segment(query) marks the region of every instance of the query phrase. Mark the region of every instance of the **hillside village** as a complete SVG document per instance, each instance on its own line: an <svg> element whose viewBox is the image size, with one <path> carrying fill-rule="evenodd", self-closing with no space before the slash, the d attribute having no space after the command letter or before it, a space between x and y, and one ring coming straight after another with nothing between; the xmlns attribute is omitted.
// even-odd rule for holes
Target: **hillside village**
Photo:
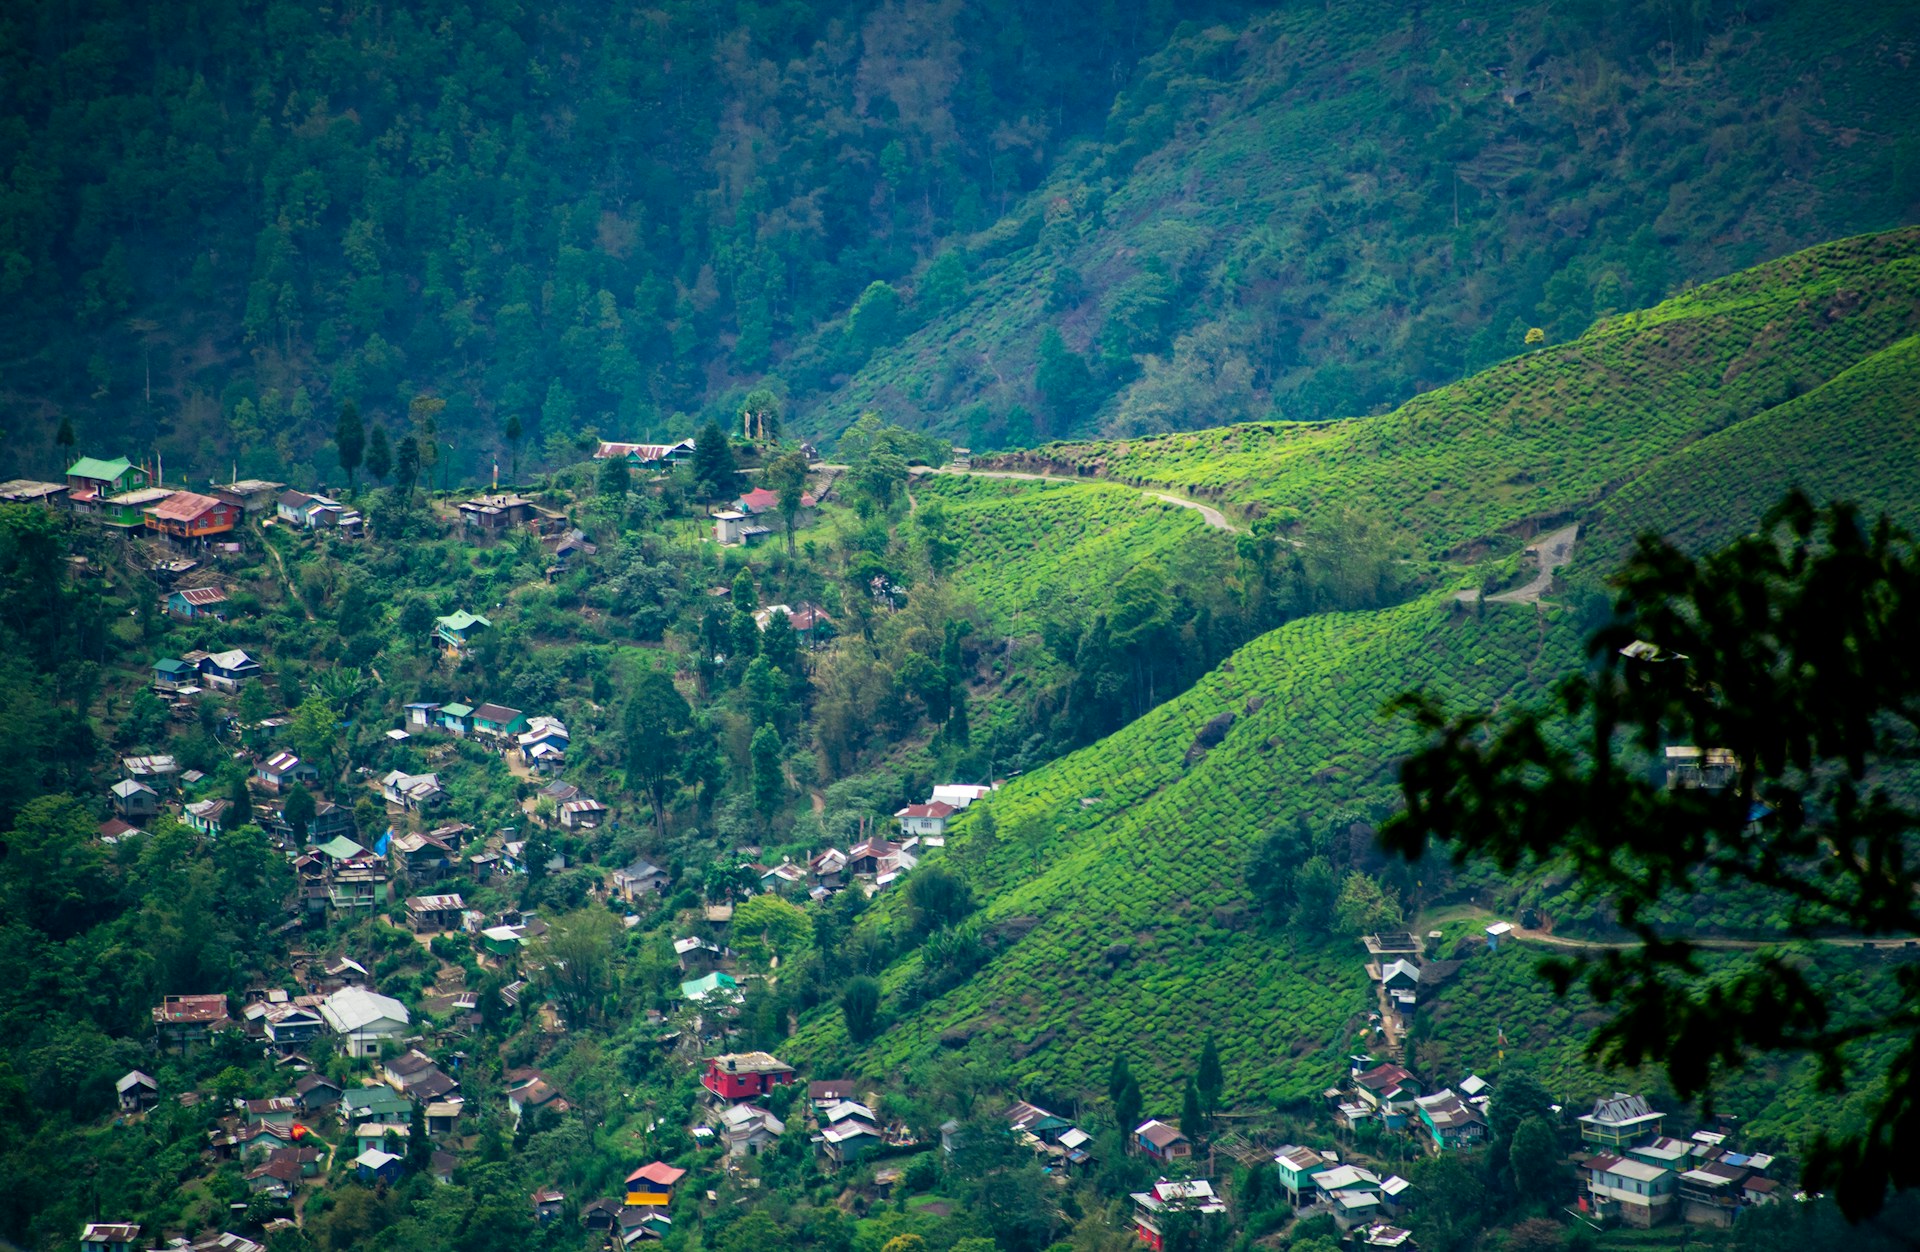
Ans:
<svg viewBox="0 0 1920 1252"><path fill-rule="evenodd" d="M0 493L109 538L72 563L76 579L144 575L167 637L199 644L154 657L139 677L160 711L99 792L97 841L110 852L174 825L215 847L255 831L285 868L278 920L262 950L242 953L244 987L166 986L136 1064L111 1083L112 1124L127 1133L162 1115L201 1141L193 1167L234 1196L225 1219L200 1207L206 1230L148 1225L104 1203L77 1236L82 1250L271 1247L356 1191L379 1195L415 1176L448 1186L580 1121L646 1119L628 1147L525 1175L528 1228L575 1231L563 1245L625 1247L674 1235L785 1176L836 1191L840 1210L874 1216L964 1187L969 1175L1032 1167L1058 1194L1036 1197L1026 1219L1057 1230L1074 1192L1111 1196L1111 1227L1160 1252L1251 1219L1358 1248L1415 1248L1434 1178L1415 1163L1513 1141L1522 1121L1559 1143L1532 1183L1575 1228L1723 1227L1792 1193L1788 1164L1762 1151L1740 1152L1738 1126L1720 1119L1689 1130L1637 1094L1597 1092L1587 1113L1520 1083L1504 1116L1501 1087L1470 1073L1427 1082L1404 1044L1415 1013L1469 962L1498 960L1520 933L1499 921L1437 955L1450 932L1365 934L1362 958L1377 1002L1356 1037L1381 1050L1328 1073L1320 1107L1263 1117L1224 1101L1217 1057L1203 1059L1184 1106L1145 1117L1139 1087L1117 1055L1111 1106L1061 1116L1006 1085L958 1100L889 1076L854 1078L783 1061L768 1006L795 933L825 928L898 894L911 914L968 907L948 839L957 820L991 810L998 783L942 782L890 812L867 812L815 846L735 846L706 869L667 853L635 773L607 767L608 713L599 699L514 707L491 679L504 610L489 599L446 600L414 617L418 688L360 692L351 750L331 707L285 700L273 644L247 625L262 603L232 572L251 561L379 550L381 526L334 496L262 481L169 490L144 465L82 457L61 483L9 482ZM459 542L526 545L537 582L590 575L602 551L564 496L491 490L414 515ZM627 1025L648 1095L579 1090L568 1066L542 1062L577 1033L603 1030L601 975L574 967L619 951L650 968L642 1016ZM738 630L782 635L796 664L830 644L836 616L817 604L755 606L752 566L729 557L740 578L710 593L734 611ZM711 507L690 542L742 554L777 532L779 494L754 487ZM598 444L588 512L632 472L659 494L697 449L682 444ZM1688 786L1724 784L1727 764L1710 752L1679 748ZM813 526L837 482L826 469L788 517ZM179 726L201 728L217 753L164 751ZM871 579L883 612L905 598L890 578ZM846 997L848 1033L874 1027Z"/></svg>

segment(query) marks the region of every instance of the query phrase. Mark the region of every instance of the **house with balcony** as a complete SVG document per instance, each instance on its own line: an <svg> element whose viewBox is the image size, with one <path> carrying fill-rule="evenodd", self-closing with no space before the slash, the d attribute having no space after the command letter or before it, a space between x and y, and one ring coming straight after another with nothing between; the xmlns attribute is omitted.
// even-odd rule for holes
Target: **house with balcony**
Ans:
<svg viewBox="0 0 1920 1252"><path fill-rule="evenodd" d="M1618 1153L1659 1136L1662 1130L1664 1114L1653 1110L1644 1096L1617 1092L1596 1101L1591 1112L1577 1119L1582 1140L1604 1150Z"/></svg>
<svg viewBox="0 0 1920 1252"><path fill-rule="evenodd" d="M464 653L493 625L486 617L461 610L435 619L435 636L444 647L455 653Z"/></svg>
<svg viewBox="0 0 1920 1252"><path fill-rule="evenodd" d="M241 514L240 507L214 497L180 490L145 511L146 528L180 545L196 546L230 534Z"/></svg>
<svg viewBox="0 0 1920 1252"><path fill-rule="evenodd" d="M110 497L150 486L151 478L146 469L134 465L124 457L107 460L91 457L81 457L66 470L67 499L70 505L80 512L97 512L100 504Z"/></svg>
<svg viewBox="0 0 1920 1252"><path fill-rule="evenodd" d="M1588 1158L1580 1167L1588 1197L1595 1214L1603 1218L1612 1217L1628 1225L1645 1229L1668 1220L1675 1211L1679 1176L1671 1168L1609 1153L1601 1153Z"/></svg>

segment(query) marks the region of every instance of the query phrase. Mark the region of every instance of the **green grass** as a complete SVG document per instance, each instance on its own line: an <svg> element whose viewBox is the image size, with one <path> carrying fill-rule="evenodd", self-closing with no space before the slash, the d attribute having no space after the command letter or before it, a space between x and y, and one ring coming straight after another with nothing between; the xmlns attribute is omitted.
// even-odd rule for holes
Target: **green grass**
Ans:
<svg viewBox="0 0 1920 1252"><path fill-rule="evenodd" d="M1380 612L1313 617L1263 636L1183 695L1101 742L1010 783L992 802L1002 833L1030 814L1043 819L1052 833L1038 850L1001 841L985 852L972 848L966 824L949 847L987 901L987 922L1032 927L970 981L903 1017L857 1055L869 1072L882 1073L947 1048L998 1054L1066 1089L1097 1090L1115 1053L1129 1054L1157 1111L1168 1113L1208 1031L1218 1031L1232 1098L1310 1099L1341 1069L1355 1019L1371 1006L1361 949L1345 941L1308 945L1270 930L1248 911L1241 871L1252 844L1274 825L1387 793L1393 754L1411 745L1407 728L1380 718L1382 703L1405 686L1423 685L1456 702L1488 702L1530 690L1526 673L1543 658L1547 672L1569 661L1571 638L1559 629L1542 634L1530 612L1462 615L1433 599ZM805 1020L792 1049L803 1057L846 1053L838 1013L824 1008ZM1182 760L1199 727L1225 709L1240 715L1225 741L1191 767ZM882 984L894 992L912 975L917 957L889 968ZM1126 956L1107 960L1114 945L1128 945Z"/></svg>

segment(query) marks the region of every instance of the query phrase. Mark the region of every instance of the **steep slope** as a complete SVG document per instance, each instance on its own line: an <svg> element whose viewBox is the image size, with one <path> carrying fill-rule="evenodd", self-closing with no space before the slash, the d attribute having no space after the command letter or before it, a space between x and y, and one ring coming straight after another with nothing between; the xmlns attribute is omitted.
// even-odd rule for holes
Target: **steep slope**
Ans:
<svg viewBox="0 0 1920 1252"><path fill-rule="evenodd" d="M1553 342L1577 336L1595 317L1652 303L1673 289L1830 238L1912 222L1920 208L1920 104L1906 61L1920 22L1914 9L1801 0L1766 6L1708 3L1685 10L1605 6L1366 3L1290 6L1240 24L1188 29L1114 105L1104 142L1069 155L1055 175L995 229L964 242L966 289L948 272L920 283L925 328L884 350L823 401L809 420L831 431L869 407L950 433L977 449L1083 434L1124 437L1271 417L1313 420L1376 411L1519 351L1527 328L1541 326ZM812 390L803 351L786 370Z"/></svg>
<svg viewBox="0 0 1920 1252"><path fill-rule="evenodd" d="M1065 617L1078 607L1104 608L1114 583L1132 566L1155 560L1178 578L1219 580L1233 553L1227 534L1208 527L1195 511L1160 501L1131 487L1108 483L1060 484L939 476L922 479L913 490L922 505L938 500L947 508L957 549L952 576L1003 628L1034 630L1045 615Z"/></svg>
<svg viewBox="0 0 1920 1252"><path fill-rule="evenodd" d="M1653 530L1693 548L1711 545L1754 525L1767 505L1795 486L1818 500L1853 498L1911 528L1920 527L1920 338L1900 340L1807 393L1694 444L1629 483L1597 510L1591 527L1596 540L1577 555L1574 573L1598 573L1614 567L1628 553L1633 536Z"/></svg>
<svg viewBox="0 0 1920 1252"><path fill-rule="evenodd" d="M1349 945L1310 946L1268 933L1249 915L1240 873L1251 844L1269 828L1386 797L1393 755L1411 745L1407 728L1380 719L1383 701L1407 686L1423 685L1451 699L1483 703L1541 691L1528 674L1550 675L1573 658L1569 632L1542 633L1530 613L1462 614L1440 600L1424 600L1380 613L1319 616L1285 627L1244 648L1193 689L1099 743L1009 784L992 804L1003 834L1033 816L1050 832L1043 846L978 845L962 834L951 847L990 902L986 920L1014 939L989 966L955 990L910 1008L864 1052L875 1071L925 1057L937 1048L1007 1053L1063 1089L1095 1089L1116 1050L1131 1056L1151 1097L1172 1099L1209 1029L1218 1032L1234 1095L1298 1099L1317 1092L1344 1050L1348 1029L1369 1005L1361 962ZM837 1013L819 1012L803 1025L796 1051L814 1054L845 1039ZM1237 715L1223 742L1190 765L1186 761L1197 731L1223 711ZM896 998L919 971L917 955L890 968L883 983Z"/></svg>
<svg viewBox="0 0 1920 1252"><path fill-rule="evenodd" d="M1054 444L1007 462L1021 467L1173 485L1210 499L1296 516L1333 507L1353 510L1401 529L1417 551L1437 556L1515 525L1573 516L1660 460L1720 431L1737 446L1757 449L1799 420L1800 408L1746 436L1739 432L1799 396L1809 396L1920 330L1920 230L1909 229L1824 244L1701 287L1650 309L1609 319L1571 343L1531 353L1420 397L1384 416L1322 424L1264 423L1118 443ZM1886 438L1899 424L1881 423Z"/></svg>
<svg viewBox="0 0 1920 1252"><path fill-rule="evenodd" d="M1438 595L1378 612L1309 616L1249 643L1190 690L1098 743L1013 781L992 802L999 838L981 839L976 816L963 820L948 849L985 900L985 921L1005 946L973 977L930 997L917 952L886 970L890 1027L858 1052L875 1072L952 1051L1011 1056L1058 1091L1097 1091L1113 1054L1129 1054L1159 1112L1169 1112L1206 1032L1217 1031L1233 1097L1309 1098L1337 1071L1370 1005L1357 946L1312 943L1260 923L1241 878L1249 852L1266 832L1296 825L1319 830L1392 802L1394 762L1413 742L1404 724L1380 719L1384 701L1417 686L1457 708L1538 699L1582 655L1575 613L1517 605L1462 606ZM1908 231L1819 248L1732 278L1380 416L1318 430L1254 427L1052 453L1057 462L1194 486L1268 507L1348 507L1403 521L1418 545L1437 553L1549 513L1583 524L1581 579L1612 568L1634 532L1651 527L1700 543L1754 520L1788 483L1916 516L1916 250L1920 232ZM1488 1002L1547 1012L1537 989L1519 997L1512 973L1485 968L1463 974L1454 1011L1434 1016L1437 1055L1460 1067L1492 1064L1503 1022ZM1561 486L1535 494L1501 476L1439 499L1392 489L1408 471L1472 462L1525 463L1567 467ZM1552 1008L1546 1029L1515 1020L1509 1036L1570 1085L1602 1081L1559 1036L1582 1022L1577 1006ZM1742 1087L1740 1098L1777 1128L1787 1128L1809 1076L1797 1066L1774 1092ZM809 1056L845 1046L840 1016L827 1007L804 1019L796 1048ZM1221 714L1234 715L1222 742L1200 753L1196 735ZM1008 838L1035 817L1042 836ZM897 896L881 897L882 918L900 908Z"/></svg>

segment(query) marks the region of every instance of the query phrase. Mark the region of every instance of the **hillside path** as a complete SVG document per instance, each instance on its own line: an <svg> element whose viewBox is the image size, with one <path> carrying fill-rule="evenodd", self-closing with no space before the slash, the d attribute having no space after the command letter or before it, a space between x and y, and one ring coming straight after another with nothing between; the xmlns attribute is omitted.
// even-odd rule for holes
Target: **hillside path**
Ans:
<svg viewBox="0 0 1920 1252"><path fill-rule="evenodd" d="M1488 603L1518 603L1541 604L1543 595L1550 589L1556 571L1570 561L1578 530L1578 523L1562 528L1539 538L1525 549L1535 556L1540 570L1533 579L1519 588L1485 597ZM1468 589L1457 593L1454 599L1470 603L1482 597L1478 589Z"/></svg>
<svg viewBox="0 0 1920 1252"><path fill-rule="evenodd" d="M1038 474L1024 472L966 469L940 467L931 471L936 474L1054 482L1070 484L1083 484L1091 482L1112 482L1107 479ZM1152 498L1196 511L1210 527L1231 533L1245 533L1244 528L1234 525L1217 509L1180 496L1139 487L1140 493Z"/></svg>
<svg viewBox="0 0 1920 1252"><path fill-rule="evenodd" d="M1902 936L1842 936L1797 938L1793 936L1782 936L1774 940L1709 937L1688 937L1685 941L1699 948L1722 950L1755 950L1781 943L1809 941L1832 947L1898 949L1914 941ZM1591 951L1624 950L1643 946L1640 940L1614 940L1582 939L1556 935L1547 928L1525 929L1516 925L1513 934L1520 939L1559 948ZM1443 910L1451 918L1469 917L1488 920L1506 920L1491 911L1475 906Z"/></svg>

